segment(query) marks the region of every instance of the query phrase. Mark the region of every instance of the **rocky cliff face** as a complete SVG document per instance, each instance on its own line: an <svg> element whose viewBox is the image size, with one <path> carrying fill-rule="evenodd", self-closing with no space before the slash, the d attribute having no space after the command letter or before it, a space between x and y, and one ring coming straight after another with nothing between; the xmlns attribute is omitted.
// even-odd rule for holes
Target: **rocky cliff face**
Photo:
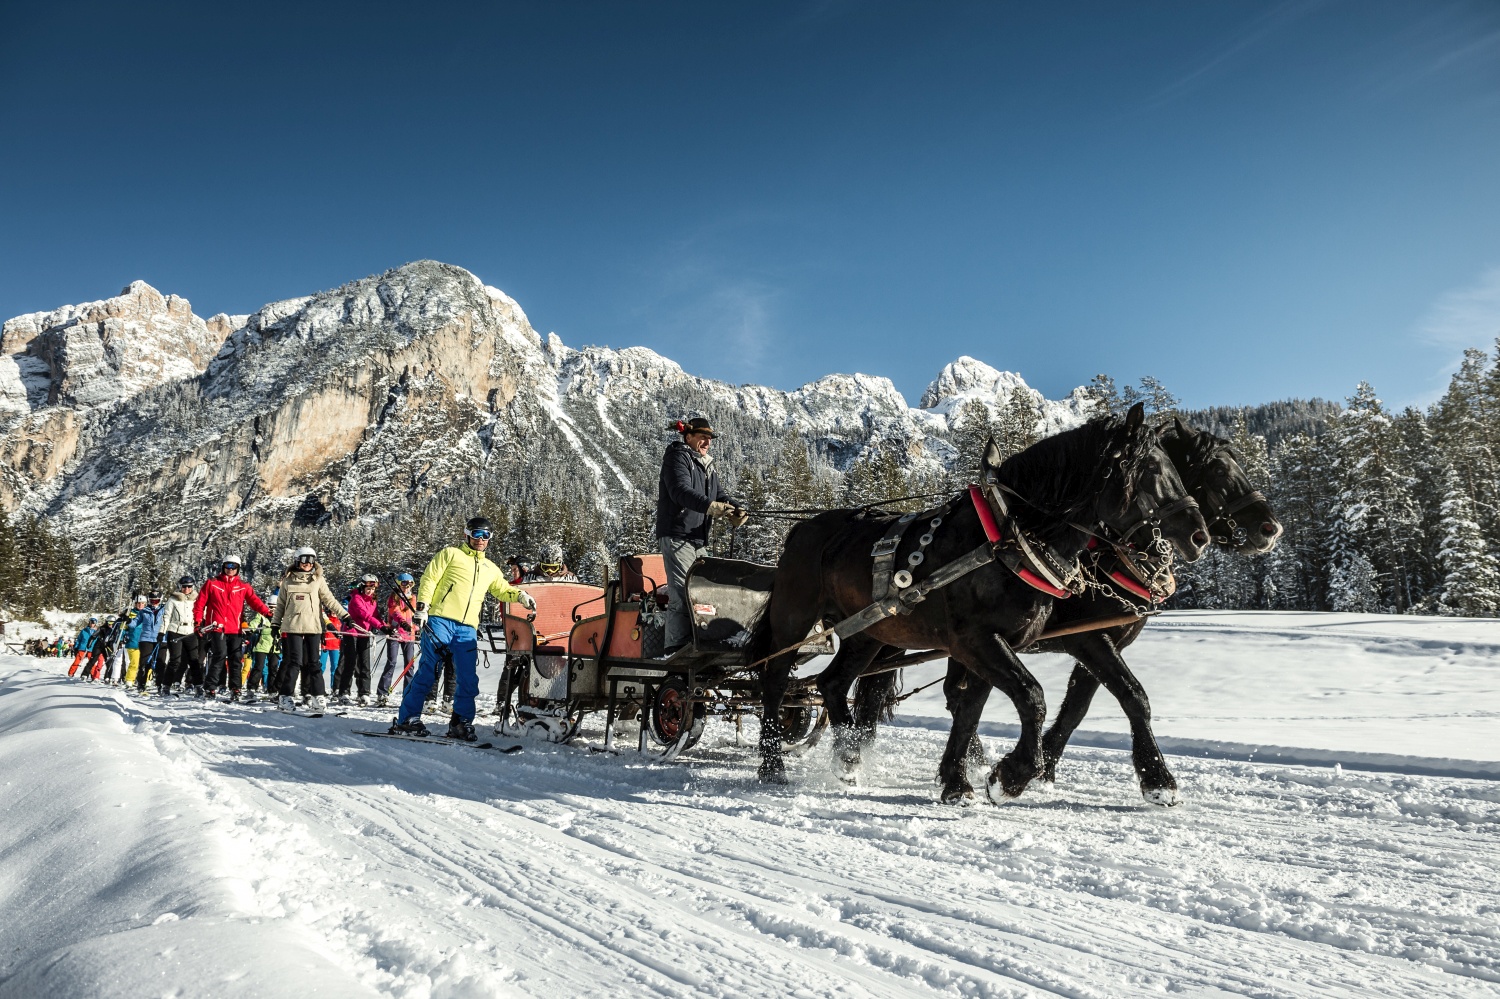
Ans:
<svg viewBox="0 0 1500 999"><path fill-rule="evenodd" d="M540 338L517 303L460 268L425 260L315 296L269 304L251 316L198 318L186 301L137 281L114 299L11 319L0 341L0 503L60 522L96 578L119 576L147 544L161 561L191 569L234 547L253 561L257 549L277 547L296 528L365 523L419 507L460 488L523 502L551 494L607 515L653 493L665 419L697 410L724 427L725 467L764 464L790 431L810 439L834 469L844 469L870 447L894 444L909 466L936 469L950 456L951 421L962 403L976 397L998 411L1024 381L967 357L945 367L914 410L887 379L833 374L792 392L702 380L646 348L569 348L556 336ZM1057 429L1081 421L1088 401L1077 393L1043 406L1046 426Z"/></svg>

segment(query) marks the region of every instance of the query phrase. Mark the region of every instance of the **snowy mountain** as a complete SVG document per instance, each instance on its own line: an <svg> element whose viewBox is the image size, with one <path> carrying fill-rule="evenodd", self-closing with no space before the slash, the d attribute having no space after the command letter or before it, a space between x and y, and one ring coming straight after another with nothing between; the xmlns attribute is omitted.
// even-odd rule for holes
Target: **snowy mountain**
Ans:
<svg viewBox="0 0 1500 999"><path fill-rule="evenodd" d="M539 336L516 301L459 267L423 260L316 295L269 304L250 316L196 317L187 301L136 281L115 298L6 321L0 348L0 496L8 510L40 514L68 530L81 560L106 578L119 574L149 546L154 557L182 566L213 560L222 548L242 549L252 566L256 548L283 540L290 528L365 523L459 492L524 501L552 495L607 516L653 492L666 419L701 411L724 429L725 468L766 466L789 432L802 436L836 474L874 447L893 447L907 469L937 471L954 453L948 442L959 409L976 398L997 413L1025 382L966 356L943 368L914 409L886 378L833 374L790 392L700 379L647 348L568 347L557 335ZM1046 433L1081 422L1089 400L1080 389L1062 401L1040 401Z"/></svg>

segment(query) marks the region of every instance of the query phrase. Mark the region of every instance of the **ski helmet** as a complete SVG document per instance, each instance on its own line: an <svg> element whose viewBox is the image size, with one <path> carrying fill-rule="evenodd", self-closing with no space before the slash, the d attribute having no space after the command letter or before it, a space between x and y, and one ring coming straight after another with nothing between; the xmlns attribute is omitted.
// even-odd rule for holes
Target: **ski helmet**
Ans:
<svg viewBox="0 0 1500 999"><path fill-rule="evenodd" d="M476 532L487 532L481 537L489 537L493 533L491 524L487 517L477 516L467 522L465 530L466 535L471 536L475 536Z"/></svg>
<svg viewBox="0 0 1500 999"><path fill-rule="evenodd" d="M377 576L372 573L365 573L360 580L361 584L375 583L378 584L379 580Z"/></svg>
<svg viewBox="0 0 1500 999"><path fill-rule="evenodd" d="M163 596L161 592L153 589L148 595L148 599L151 600L160 601Z"/></svg>
<svg viewBox="0 0 1500 999"><path fill-rule="evenodd" d="M543 567L554 567L561 568L564 561L564 553L562 547L559 543L553 542L543 546L540 560Z"/></svg>
<svg viewBox="0 0 1500 999"><path fill-rule="evenodd" d="M296 561L301 561L305 558L311 559L315 561L317 557L315 550L311 547L307 546L303 546L297 550L294 557Z"/></svg>
<svg viewBox="0 0 1500 999"><path fill-rule="evenodd" d="M97 623L99 620L97 616L90 616L88 620L91 623Z"/></svg>
<svg viewBox="0 0 1500 999"><path fill-rule="evenodd" d="M146 603L147 597L143 594L137 594L134 598L134 603Z"/></svg>
<svg viewBox="0 0 1500 999"><path fill-rule="evenodd" d="M226 567L230 565L237 567L242 567L242 561L238 555L231 554L224 556L221 560L221 566Z"/></svg>
<svg viewBox="0 0 1500 999"><path fill-rule="evenodd" d="M414 582L414 577L409 573L404 572L397 575L398 582Z"/></svg>

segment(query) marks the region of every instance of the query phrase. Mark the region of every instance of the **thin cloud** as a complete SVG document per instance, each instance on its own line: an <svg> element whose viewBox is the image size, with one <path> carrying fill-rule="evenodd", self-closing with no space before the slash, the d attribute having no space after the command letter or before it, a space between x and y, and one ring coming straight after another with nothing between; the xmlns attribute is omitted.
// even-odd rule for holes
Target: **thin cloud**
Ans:
<svg viewBox="0 0 1500 999"><path fill-rule="evenodd" d="M1487 269L1475 282L1445 292L1437 298L1417 326L1418 334L1429 342L1450 348L1487 347L1500 333L1500 265Z"/></svg>
<svg viewBox="0 0 1500 999"><path fill-rule="evenodd" d="M1215 53L1146 100L1144 108L1153 109L1177 100L1198 89L1237 61L1273 34L1303 19L1325 4L1327 0L1289 0L1255 19Z"/></svg>
<svg viewBox="0 0 1500 999"><path fill-rule="evenodd" d="M762 277L739 273L707 255L697 240L692 240L675 251L676 261L655 270L652 291L637 311L659 339L699 348L705 344L716 344L715 355L735 357L735 368L759 372L772 348L779 340L778 318L784 293L779 286ZM684 359L668 350L675 361Z"/></svg>

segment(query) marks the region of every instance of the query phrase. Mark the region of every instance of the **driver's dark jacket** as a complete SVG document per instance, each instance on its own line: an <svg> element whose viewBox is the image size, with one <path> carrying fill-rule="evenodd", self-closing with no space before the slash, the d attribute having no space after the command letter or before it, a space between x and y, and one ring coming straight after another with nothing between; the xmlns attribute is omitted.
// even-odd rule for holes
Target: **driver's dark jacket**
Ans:
<svg viewBox="0 0 1500 999"><path fill-rule="evenodd" d="M674 441L667 447L660 474L655 529L656 536L686 540L706 545L711 524L706 512L711 502L719 501L742 505L724 490L716 470L705 470L695 457L693 451L683 441Z"/></svg>

